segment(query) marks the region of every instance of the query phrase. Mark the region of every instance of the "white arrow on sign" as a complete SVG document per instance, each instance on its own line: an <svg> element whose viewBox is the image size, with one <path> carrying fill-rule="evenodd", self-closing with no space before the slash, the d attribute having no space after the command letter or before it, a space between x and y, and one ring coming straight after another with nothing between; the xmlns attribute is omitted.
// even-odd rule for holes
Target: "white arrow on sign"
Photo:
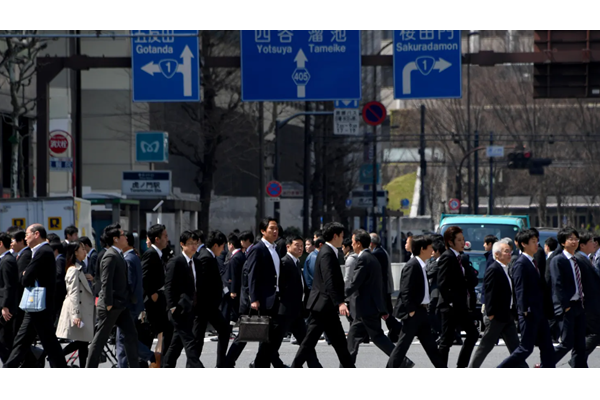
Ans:
<svg viewBox="0 0 600 400"><path fill-rule="evenodd" d="M183 78L184 97L192 97L192 69L191 71L192 63L192 58L194 58L193 54L187 45L186 45L183 51L179 57L183 59L183 63L178 65L177 72L182 73Z"/></svg>
<svg viewBox="0 0 600 400"><path fill-rule="evenodd" d="M411 73L416 70L419 70L415 62L411 62L406 64L403 70L402 76L403 94L411 94ZM452 64L445 60L441 58L436 62L433 68L439 72L443 71L450 67Z"/></svg>
<svg viewBox="0 0 600 400"><path fill-rule="evenodd" d="M192 97L192 59L194 56L187 44L179 57L183 59L183 63L177 65L177 72L183 74L183 89L185 97ZM151 62L141 67L141 69L152 76L156 73L162 72L159 64L155 64L152 60Z"/></svg>
<svg viewBox="0 0 600 400"><path fill-rule="evenodd" d="M294 57L294 62L296 62L296 67L299 68L305 68L305 64L308 60L305 54L302 49L299 49L299 50L295 58ZM306 96L305 85L297 85L297 97L300 98L305 98Z"/></svg>

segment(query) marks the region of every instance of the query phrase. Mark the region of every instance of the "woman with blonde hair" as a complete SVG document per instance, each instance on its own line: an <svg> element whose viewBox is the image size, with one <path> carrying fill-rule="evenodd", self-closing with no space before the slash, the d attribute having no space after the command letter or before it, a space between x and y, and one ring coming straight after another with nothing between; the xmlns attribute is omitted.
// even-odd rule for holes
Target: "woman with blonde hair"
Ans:
<svg viewBox="0 0 600 400"><path fill-rule="evenodd" d="M88 347L93 338L94 332L94 297L88 281L92 279L91 275L87 275L82 271L83 266L82 262L86 256L86 251L83 244L78 240L70 243L66 246L66 271L65 280L67 291L63 304L56 332L58 338L68 339L73 341L63 349L63 353L67 355L78 349L80 367L85 367L88 354Z"/></svg>

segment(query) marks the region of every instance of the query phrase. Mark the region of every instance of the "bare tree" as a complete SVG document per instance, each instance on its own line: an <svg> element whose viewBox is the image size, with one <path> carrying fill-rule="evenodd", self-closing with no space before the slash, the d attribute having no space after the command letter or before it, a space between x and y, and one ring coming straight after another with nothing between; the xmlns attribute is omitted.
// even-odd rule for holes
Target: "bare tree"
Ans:
<svg viewBox="0 0 600 400"><path fill-rule="evenodd" d="M26 97L25 90L31 85L36 73L36 59L39 53L47 47L47 39L34 38L24 36L34 34L38 31L0 31L1 33L14 36L2 38L0 49L0 90L6 84L9 93L11 108L8 122L12 130L10 140L12 145L11 156L11 197L19 197L24 185L23 177L24 171L20 166L22 162L22 142L25 136L21 134L23 127L22 117L35 110L36 104L36 97Z"/></svg>

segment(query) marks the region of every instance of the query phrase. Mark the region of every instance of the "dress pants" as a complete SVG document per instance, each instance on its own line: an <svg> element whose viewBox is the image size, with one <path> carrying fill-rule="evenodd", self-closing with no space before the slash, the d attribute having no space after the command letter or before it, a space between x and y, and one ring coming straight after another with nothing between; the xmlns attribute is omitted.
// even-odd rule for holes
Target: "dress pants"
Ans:
<svg viewBox="0 0 600 400"><path fill-rule="evenodd" d="M392 353L394 346L393 342L385 335L381 327L381 318L377 315L371 315L367 316L354 318L353 322L349 329L347 340L348 344L348 349L353 364L355 364L359 346L363 341L366 336L381 350L388 356Z"/></svg>
<svg viewBox="0 0 600 400"><path fill-rule="evenodd" d="M128 362L124 344L125 336L121 329L117 327L116 338L116 354L118 362L119 368L128 368ZM137 346L138 350L138 355L141 360L147 363L151 360L154 353L148 346L141 341L139 335L138 336ZM140 332L137 328L138 320L138 314L130 311L130 314L136 326L136 331Z"/></svg>
<svg viewBox="0 0 600 400"><path fill-rule="evenodd" d="M283 365L277 365L278 358L277 355L283 339L285 335L287 316L277 314L280 304L279 296L278 294L271 308L261 310L261 315L266 315L271 317L271 323L269 335L269 343L261 342L259 345L257 354L254 363L256 368L270 368L271 362L276 360L276 366L280 367Z"/></svg>
<svg viewBox="0 0 600 400"><path fill-rule="evenodd" d="M415 336L418 336L420 342L433 365L437 368L445 368L446 366L442 360L436 345L435 339L431 330L427 308L423 306L419 306L414 315L403 320L403 324L398 341L390 356L387 365L388 368L401 368L407 352Z"/></svg>
<svg viewBox="0 0 600 400"><path fill-rule="evenodd" d="M225 360L230 334L230 327L223 317L218 307L211 308L199 311L194 320L192 331L194 337L195 347L199 357L201 356L203 348L206 329L209 322L218 333L217 357L216 364L217 368L225 367Z"/></svg>
<svg viewBox="0 0 600 400"><path fill-rule="evenodd" d="M85 368L89 352L89 342L77 341L73 341L63 348L63 355L66 356L75 352L76 350L78 353L78 359L80 368Z"/></svg>
<svg viewBox="0 0 600 400"><path fill-rule="evenodd" d="M138 337L134 322L129 311L125 308L117 308L113 308L109 311L103 308L97 308L98 322L98 326L90 347L90 354L85 368L97 368L100 362L100 357L108 340L112 330L115 325L122 330L124 337L123 343L125 348L125 352L129 363L129 368L139 368L138 356Z"/></svg>
<svg viewBox="0 0 600 400"><path fill-rule="evenodd" d="M397 341L400 331L402 327L402 323L396 319L393 315L393 309L391 297L391 293L386 295L384 295L384 299L389 317L385 321L386 326L389 330L388 337L393 341Z"/></svg>
<svg viewBox="0 0 600 400"><path fill-rule="evenodd" d="M169 347L173 336L173 326L169 321L167 314L167 305L164 291L160 290L158 292L158 298L156 302L153 302L152 299L147 299L145 303L146 314L155 336L162 332L162 344L161 347L163 356ZM148 343L144 343L148 348L152 348L152 342ZM161 361L161 364L164 364L164 356Z"/></svg>
<svg viewBox="0 0 600 400"><path fill-rule="evenodd" d="M353 368L355 367L348 349L345 333L339 318L338 311L332 305L321 311L311 311L308 322L306 338L303 340L292 364L292 367L301 368L307 360L310 349L314 350L322 333L326 333L329 338L341 364L345 368Z"/></svg>
<svg viewBox="0 0 600 400"><path fill-rule="evenodd" d="M573 368L587 368L586 337L586 326L585 313L581 301L571 301L570 304L571 309L560 317L558 317L561 330L561 342L555 346L555 360L557 364L568 352L572 350Z"/></svg>
<svg viewBox="0 0 600 400"><path fill-rule="evenodd" d="M284 337L287 333L291 333L300 344L304 339L307 331L306 324L303 317L301 315L295 318L287 316L279 316L284 324L282 330ZM307 364L309 368L322 368L317 356L316 352L313 348L309 353L307 359ZM271 363L274 368L281 368L286 366L280 358L278 350L281 346L281 342L276 351L272 357Z"/></svg>
<svg viewBox="0 0 600 400"><path fill-rule="evenodd" d="M31 350L31 346L35 339L36 332L48 357L49 362L52 368L66 368L67 364L60 345L56 336L53 324L54 320L54 313L50 310L44 310L44 311L32 313L26 312L21 325L15 339L11 353L3 367L8 368L17 368L25 359L27 355Z"/></svg>
<svg viewBox="0 0 600 400"><path fill-rule="evenodd" d="M533 313L529 312L527 317L519 313L519 324L521 335L521 340L517 349L512 352L511 355L498 365L498 368L517 368L521 366L534 350L536 344L540 349L541 367L546 368L555 368L555 359L554 348L548 322L546 318L541 311Z"/></svg>
<svg viewBox="0 0 600 400"><path fill-rule="evenodd" d="M436 336L436 340L440 335L441 331L441 324L440 319L437 308L438 297L431 298L428 308L428 316L429 320L432 330Z"/></svg>
<svg viewBox="0 0 600 400"><path fill-rule="evenodd" d="M238 335L234 340L228 350L226 355L224 367L229 368L234 368L236 362L246 346L247 342L240 341Z"/></svg>
<svg viewBox="0 0 600 400"><path fill-rule="evenodd" d="M479 336L473 316L465 309L457 309L453 307L448 310L441 310L441 324L442 328L441 335L441 342L438 347L444 367L447 367L449 351L455 339L455 333L457 328L462 328L466 333L466 338L462 346L457 362L457 368L467 368L471 355Z"/></svg>
<svg viewBox="0 0 600 400"><path fill-rule="evenodd" d="M487 355L491 352L500 337L502 337L510 354L514 352L519 345L519 339L515 322L511 314L508 322L501 322L496 319L490 321L487 315L484 315L484 323L486 328L471 361L470 368L480 368ZM520 367L524 368L528 368L527 364L524 360Z"/></svg>
<svg viewBox="0 0 600 400"><path fill-rule="evenodd" d="M163 365L166 368L175 368L182 350L185 349L186 357L186 368L202 368L204 367L200 360L200 354L197 347L193 331L194 323L194 318L193 314L183 314L174 315L168 310L169 318L174 328L174 333L169 348L165 350L166 353Z"/></svg>
<svg viewBox="0 0 600 400"><path fill-rule="evenodd" d="M0 359L4 363L7 361L13 346L14 338L14 329L15 323L14 319L7 321L0 315Z"/></svg>

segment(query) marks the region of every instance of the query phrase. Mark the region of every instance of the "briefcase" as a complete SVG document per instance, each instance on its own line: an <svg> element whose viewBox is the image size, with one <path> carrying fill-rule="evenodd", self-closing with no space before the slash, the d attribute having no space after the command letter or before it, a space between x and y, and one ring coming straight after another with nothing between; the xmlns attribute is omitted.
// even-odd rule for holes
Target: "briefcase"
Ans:
<svg viewBox="0 0 600 400"><path fill-rule="evenodd" d="M245 342L260 342L269 343L269 336L271 324L271 317L267 316L262 316L258 315L241 315L239 321L239 329L238 340Z"/></svg>
<svg viewBox="0 0 600 400"><path fill-rule="evenodd" d="M24 311L29 312L40 312L46 309L46 288L42 287L39 287L37 279L35 282L35 287L25 287L20 303L19 307Z"/></svg>

